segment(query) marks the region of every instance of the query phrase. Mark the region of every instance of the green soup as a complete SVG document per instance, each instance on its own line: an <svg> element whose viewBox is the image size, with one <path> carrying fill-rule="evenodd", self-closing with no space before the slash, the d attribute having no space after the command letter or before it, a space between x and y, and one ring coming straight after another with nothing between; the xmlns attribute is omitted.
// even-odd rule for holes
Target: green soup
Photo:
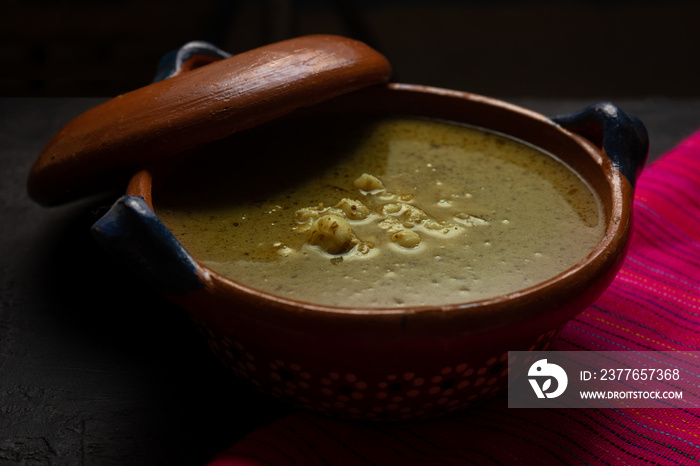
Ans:
<svg viewBox="0 0 700 466"><path fill-rule="evenodd" d="M395 307L452 304L484 299L530 287L567 270L588 255L603 237L605 225L599 200L587 184L562 162L534 147L508 137L451 122L401 117L376 118L344 116L283 121L236 135L186 159L153 195L156 213L193 256L204 265L240 283L286 298L334 306L353 307Z"/></svg>

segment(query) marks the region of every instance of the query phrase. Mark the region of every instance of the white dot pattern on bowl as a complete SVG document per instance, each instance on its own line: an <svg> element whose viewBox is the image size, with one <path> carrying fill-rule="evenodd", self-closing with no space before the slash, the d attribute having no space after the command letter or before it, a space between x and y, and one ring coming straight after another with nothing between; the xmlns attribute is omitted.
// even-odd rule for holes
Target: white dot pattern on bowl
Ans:
<svg viewBox="0 0 700 466"><path fill-rule="evenodd" d="M491 397L506 387L509 361L507 351L497 355L489 355L477 364L461 361L436 367L429 372L415 370L394 372L379 376L375 374L336 368L330 371L315 371L305 367L302 361L278 357L262 360L238 341L225 336L218 335L200 323L203 332L215 354L238 376L249 381L260 390L303 408L322 412L333 416L355 419L376 419L399 420L429 417L461 409L479 401ZM528 351L545 350L562 329L558 327L540 335Z"/></svg>

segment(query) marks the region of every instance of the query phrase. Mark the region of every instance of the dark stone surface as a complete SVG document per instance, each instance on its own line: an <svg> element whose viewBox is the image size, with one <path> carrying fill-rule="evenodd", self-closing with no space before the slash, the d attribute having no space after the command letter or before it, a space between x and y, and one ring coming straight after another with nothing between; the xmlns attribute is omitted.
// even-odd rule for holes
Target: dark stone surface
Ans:
<svg viewBox="0 0 700 466"><path fill-rule="evenodd" d="M31 163L51 135L76 114L98 103L100 99L0 99L0 330L0 464L150 464L202 464L252 430L295 410L259 394L243 382L236 379L212 356L188 315L152 291L103 253L90 238L89 226L116 198L116 193L49 209L37 206L26 195L24 183ZM612 101L647 124L651 142L652 160L700 127L700 101L657 99ZM516 102L548 115L576 111L594 101L521 99Z"/></svg>
<svg viewBox="0 0 700 466"><path fill-rule="evenodd" d="M91 224L116 197L106 196L48 209L38 207L27 198L24 187L27 170L47 139L71 117L100 101L92 99L52 100L9 99L0 101L0 234L0 464L201 464L252 429L292 410L262 395L234 377L213 357L188 315L142 284L99 249L90 236Z"/></svg>

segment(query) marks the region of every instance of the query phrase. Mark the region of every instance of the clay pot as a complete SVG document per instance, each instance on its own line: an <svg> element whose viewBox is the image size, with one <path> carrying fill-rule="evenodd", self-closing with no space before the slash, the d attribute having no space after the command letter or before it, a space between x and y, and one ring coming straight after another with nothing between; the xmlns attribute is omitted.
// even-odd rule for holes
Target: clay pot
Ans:
<svg viewBox="0 0 700 466"><path fill-rule="evenodd" d="M243 101L244 112L255 119L235 117L231 120L247 122L231 130L217 129L215 134L239 131L286 114L287 119L300 115L357 112L414 115L452 120L504 133L531 143L559 157L586 180L602 200L607 234L587 257L572 268L536 286L482 301L434 307L380 309L352 307L338 308L295 301L253 289L209 270L188 254L152 211L152 200L158 196L157 181L174 150L171 143L149 162L150 168L137 169L136 162L119 166L120 173L130 168L133 174L125 194L93 228L98 243L132 265L136 273L191 314L214 351L235 373L265 392L301 407L341 417L364 419L399 419L424 418L470 406L507 388L509 351L546 350L568 321L596 300L609 285L624 260L631 227L634 183L646 160L648 144L642 123L608 103L597 104L571 115L550 118L496 99L462 92L403 84L384 84L387 66L372 53L372 78L342 93L332 90L306 106L298 91L291 91L293 102L282 110L251 111L260 97ZM215 49L211 54L197 53L180 61L168 75L187 76L204 69L213 83L217 78L211 67L225 63ZM188 129L207 128L213 123L210 113L200 111L190 122L167 134L167 140ZM140 153L158 146L151 138L140 136L128 146ZM67 143L65 131L47 151ZM118 141L106 149L120 153L126 144ZM207 65L184 72L187 62ZM99 115L110 115L114 108L101 109ZM174 100L174 108L184 108Z"/></svg>

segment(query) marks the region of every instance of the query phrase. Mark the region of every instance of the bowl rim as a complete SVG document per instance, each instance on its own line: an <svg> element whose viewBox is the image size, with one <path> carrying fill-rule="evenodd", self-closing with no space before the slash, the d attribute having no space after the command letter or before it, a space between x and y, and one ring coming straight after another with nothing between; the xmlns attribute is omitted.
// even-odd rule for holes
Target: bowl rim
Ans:
<svg viewBox="0 0 700 466"><path fill-rule="evenodd" d="M604 236L595 248L583 259L573 266L551 278L526 288L480 300L434 306L374 307L347 306L338 307L286 298L245 285L212 270L197 261L199 278L204 282L207 293L216 295L221 299L242 299L277 315L285 315L292 311L295 316L303 316L325 320L340 317L356 320L360 316L379 321L395 321L409 316L413 319L438 314L441 320L451 320L458 315L471 315L474 330L482 330L519 321L544 318L552 313L545 308L564 308L567 302L582 294L602 276L606 276L604 284L595 292L599 295L607 287L619 268L626 253L626 247L631 228L633 191L631 185L602 150L586 139L562 127L539 113L502 100L477 94L422 85L391 83L359 90L338 99L353 99L364 93L371 99L378 93L392 95L400 99L415 96L472 102L516 114L574 141L593 161L608 182L611 204ZM129 184L127 194L141 196L152 209L152 183L161 168L150 167L136 173ZM551 325L569 320L577 313L569 310L553 320ZM517 314L524 309L535 310L527 316ZM323 102L320 107L332 107L334 102ZM301 112L316 111L314 106Z"/></svg>

